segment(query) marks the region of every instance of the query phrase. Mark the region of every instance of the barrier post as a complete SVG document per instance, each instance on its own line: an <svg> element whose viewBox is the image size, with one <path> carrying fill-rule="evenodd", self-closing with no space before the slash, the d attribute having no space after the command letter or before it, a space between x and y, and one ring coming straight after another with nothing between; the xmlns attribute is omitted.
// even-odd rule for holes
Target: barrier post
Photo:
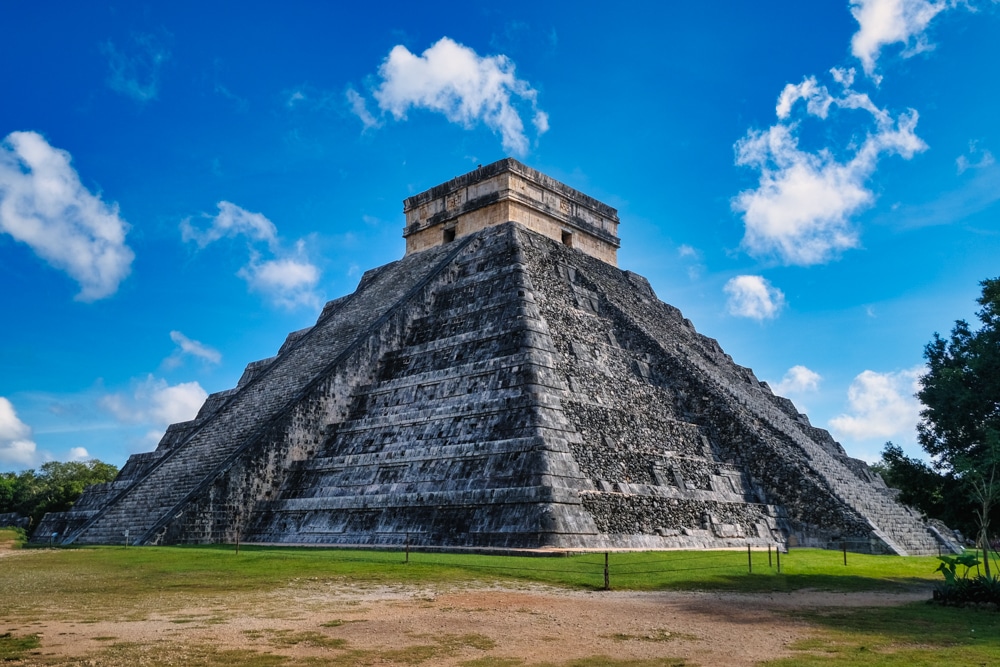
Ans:
<svg viewBox="0 0 1000 667"><path fill-rule="evenodd" d="M847 555L846 542L842 542L841 547L842 545L843 557L843 562L844 566L847 566Z"/></svg>
<svg viewBox="0 0 1000 667"><path fill-rule="evenodd" d="M752 575L752 567L751 548L749 544L747 546L748 568L748 573Z"/></svg>
<svg viewBox="0 0 1000 667"><path fill-rule="evenodd" d="M776 547L777 565L777 573L779 574L781 573L781 569L780 556L781 554L780 545Z"/></svg>
<svg viewBox="0 0 1000 667"><path fill-rule="evenodd" d="M772 563L771 546L772 545L768 544L768 558L769 568L773 568Z"/></svg>
<svg viewBox="0 0 1000 667"><path fill-rule="evenodd" d="M405 563L409 564L409 551L410 553L409 544L409 534L407 531L406 535L405 546Z"/></svg>
<svg viewBox="0 0 1000 667"><path fill-rule="evenodd" d="M604 590L610 590L609 571L609 554L606 550L605 554L604 565Z"/></svg>

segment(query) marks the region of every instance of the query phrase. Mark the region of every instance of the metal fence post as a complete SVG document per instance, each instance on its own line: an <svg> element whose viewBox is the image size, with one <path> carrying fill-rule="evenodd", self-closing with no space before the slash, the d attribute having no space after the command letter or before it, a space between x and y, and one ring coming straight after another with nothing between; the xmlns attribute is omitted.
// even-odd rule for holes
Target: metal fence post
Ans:
<svg viewBox="0 0 1000 667"><path fill-rule="evenodd" d="M610 590L609 569L609 552L605 551L604 568L604 590Z"/></svg>
<svg viewBox="0 0 1000 667"><path fill-rule="evenodd" d="M780 556L781 554L780 545L776 547L777 565L777 573L780 574L781 572L781 567Z"/></svg>
<svg viewBox="0 0 1000 667"><path fill-rule="evenodd" d="M748 573L752 575L752 567L751 548L749 544L747 546L748 568Z"/></svg>

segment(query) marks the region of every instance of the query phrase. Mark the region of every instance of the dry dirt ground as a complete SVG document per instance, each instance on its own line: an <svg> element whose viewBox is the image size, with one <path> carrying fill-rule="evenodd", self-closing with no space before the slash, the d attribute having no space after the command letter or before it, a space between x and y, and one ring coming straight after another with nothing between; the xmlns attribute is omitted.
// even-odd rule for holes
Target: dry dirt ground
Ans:
<svg viewBox="0 0 1000 667"><path fill-rule="evenodd" d="M308 664L365 665L533 665L539 663L562 665L576 659L606 655L615 659L672 659L698 665L749 665L790 654L789 644L812 635L814 628L794 618L796 609L893 605L926 598L926 591L906 594L801 592L783 594L579 592L535 586L521 588L370 586L304 579L268 594L232 595L175 604L164 610L147 601L141 609L125 609L114 622L97 618L38 618L16 624L0 621L0 633L40 634L42 647L24 663L81 665L190 664L198 657L197 647L216 652L240 649L289 657ZM233 664L245 662L234 654Z"/></svg>

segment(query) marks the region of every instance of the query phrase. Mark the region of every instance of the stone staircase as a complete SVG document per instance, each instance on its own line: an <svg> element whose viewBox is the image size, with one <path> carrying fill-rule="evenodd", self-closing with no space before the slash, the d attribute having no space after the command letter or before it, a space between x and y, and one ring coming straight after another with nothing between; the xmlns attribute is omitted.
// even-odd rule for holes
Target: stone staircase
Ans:
<svg viewBox="0 0 1000 667"><path fill-rule="evenodd" d="M157 529L169 522L198 491L208 485L238 453L264 434L268 426L294 406L323 375L323 371L336 363L358 339L365 336L400 300L399 284L415 285L401 301L406 300L431 274L445 266L468 240L449 248L442 248L402 260L364 278L357 292L324 312L315 326L292 343L275 359L251 371L252 379L246 380L218 409L212 418L198 425L183 443L176 445L153 465L143 478L113 500L64 542L106 543L119 541L124 530L128 530L137 545L152 540Z"/></svg>
<svg viewBox="0 0 1000 667"><path fill-rule="evenodd" d="M453 282L438 291L426 315L413 321L401 346L383 357L376 382L356 388L347 419L331 425L317 457L298 465L286 481L279 499L262 506L251 532L259 542L283 542L455 544L469 546L535 547L553 543L553 529L597 532L591 523L567 527L560 504L580 505L575 488L588 487L565 450L542 433L558 421L537 384L552 373L545 366L545 354L553 351L524 279L523 268L510 254L511 234L493 233L483 239L484 246L459 258L452 268Z"/></svg>

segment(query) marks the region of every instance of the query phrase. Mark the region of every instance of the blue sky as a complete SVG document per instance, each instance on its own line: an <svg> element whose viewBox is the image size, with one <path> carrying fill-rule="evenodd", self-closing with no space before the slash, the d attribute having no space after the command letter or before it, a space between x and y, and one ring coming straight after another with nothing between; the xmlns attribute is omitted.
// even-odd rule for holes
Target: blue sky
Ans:
<svg viewBox="0 0 1000 667"><path fill-rule="evenodd" d="M775 2L669 3L381 3L344 9L325 3L45 3L4 3L6 32L0 50L0 296L0 470L19 470L48 460L95 457L121 466L130 453L152 449L168 423L192 417L207 394L234 386L247 362L273 355L288 332L313 324L323 302L353 291L363 271L402 257L402 199L508 154L620 210L620 266L648 276L658 295L833 434L852 455L874 461L887 439L916 455L914 384L921 371L923 345L959 318L973 319L979 280L1000 275L1000 85L1000 6L994 1L863 0Z"/></svg>

